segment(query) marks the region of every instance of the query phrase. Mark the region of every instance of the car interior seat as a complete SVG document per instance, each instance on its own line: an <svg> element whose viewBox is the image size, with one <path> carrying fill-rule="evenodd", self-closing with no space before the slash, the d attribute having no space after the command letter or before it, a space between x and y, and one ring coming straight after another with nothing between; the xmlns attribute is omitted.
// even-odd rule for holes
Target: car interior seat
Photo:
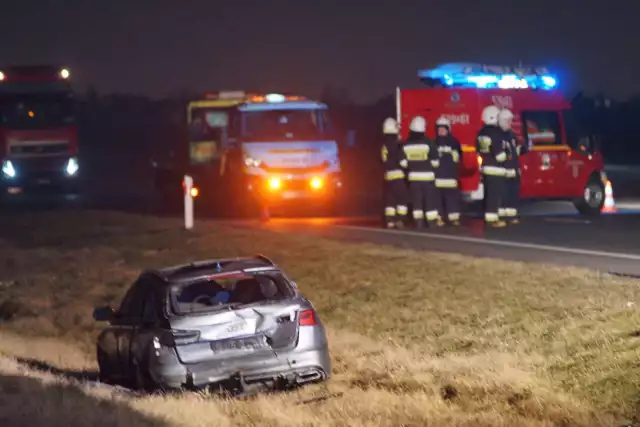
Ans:
<svg viewBox="0 0 640 427"><path fill-rule="evenodd" d="M254 278L246 278L248 279L243 279L237 282L229 300L229 303L239 303L246 304L258 301L264 299L261 289L260 283Z"/></svg>

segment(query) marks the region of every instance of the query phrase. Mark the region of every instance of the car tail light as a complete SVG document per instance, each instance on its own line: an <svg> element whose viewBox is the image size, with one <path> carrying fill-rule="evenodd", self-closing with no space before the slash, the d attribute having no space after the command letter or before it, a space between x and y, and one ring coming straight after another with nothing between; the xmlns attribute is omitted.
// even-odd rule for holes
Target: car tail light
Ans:
<svg viewBox="0 0 640 427"><path fill-rule="evenodd" d="M302 326L314 326L318 324L315 312L311 309L307 310L305 310L300 312L299 317L299 325Z"/></svg>
<svg viewBox="0 0 640 427"><path fill-rule="evenodd" d="M198 341L200 335L199 331L179 330L164 330L157 338L157 340L160 345L166 347L173 347L179 345L191 344Z"/></svg>

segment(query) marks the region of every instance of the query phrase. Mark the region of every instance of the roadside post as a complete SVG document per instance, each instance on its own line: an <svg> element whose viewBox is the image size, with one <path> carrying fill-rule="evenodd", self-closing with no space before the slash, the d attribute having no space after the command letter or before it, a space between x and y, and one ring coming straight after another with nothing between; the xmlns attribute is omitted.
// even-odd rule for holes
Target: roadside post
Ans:
<svg viewBox="0 0 640 427"><path fill-rule="evenodd" d="M197 194L197 189L193 187L193 179L190 175L185 175L183 180L184 196L184 213L185 229L189 230L193 228L194 224L194 198Z"/></svg>

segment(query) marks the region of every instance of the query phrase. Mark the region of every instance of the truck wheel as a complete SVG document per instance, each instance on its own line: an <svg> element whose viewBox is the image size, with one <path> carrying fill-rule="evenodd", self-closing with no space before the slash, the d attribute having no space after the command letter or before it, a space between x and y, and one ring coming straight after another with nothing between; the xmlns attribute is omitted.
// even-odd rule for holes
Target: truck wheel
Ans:
<svg viewBox="0 0 640 427"><path fill-rule="evenodd" d="M588 216L595 216L600 215L603 206L605 202L605 186L599 178L594 176L590 178L586 185L582 196L574 201L574 205L581 214Z"/></svg>

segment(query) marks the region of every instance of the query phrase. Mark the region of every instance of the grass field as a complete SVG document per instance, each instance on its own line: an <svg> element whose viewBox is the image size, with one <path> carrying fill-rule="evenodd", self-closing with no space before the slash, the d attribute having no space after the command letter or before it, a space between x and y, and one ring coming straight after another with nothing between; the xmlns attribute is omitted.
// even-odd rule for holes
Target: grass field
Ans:
<svg viewBox="0 0 640 427"><path fill-rule="evenodd" d="M170 425L351 426L574 426L617 425L637 419L640 378L640 313L634 304L640 296L637 282L582 270L401 250L374 245L341 243L305 236L291 236L268 231L199 224L193 233L183 232L180 222L119 214L58 212L2 217L0 236L0 373L0 425L136 425ZM263 252L282 266L314 303L328 328L335 375L331 382L292 393L263 396L251 401L233 401L196 394L132 397L125 392L93 387L77 378L96 371L93 341L100 327L91 318L92 307L108 303L117 305L126 288L142 269L219 256L248 255ZM55 373L42 373L36 366L53 368Z"/></svg>

